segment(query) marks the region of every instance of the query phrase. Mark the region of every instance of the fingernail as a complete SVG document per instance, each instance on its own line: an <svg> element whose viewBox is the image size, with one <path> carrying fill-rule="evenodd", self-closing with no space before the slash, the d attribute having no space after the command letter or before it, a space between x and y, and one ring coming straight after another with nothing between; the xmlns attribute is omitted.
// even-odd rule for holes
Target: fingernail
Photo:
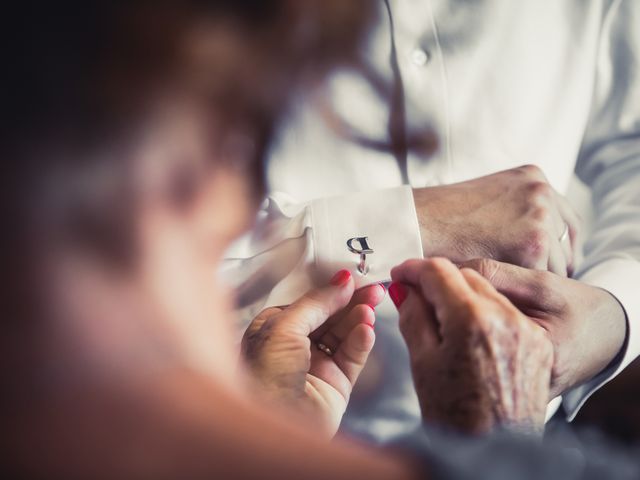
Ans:
<svg viewBox="0 0 640 480"><path fill-rule="evenodd" d="M346 284L350 278L351 277L351 273L347 270L341 270L335 274L330 281L330 284L334 286L340 286Z"/></svg>
<svg viewBox="0 0 640 480"><path fill-rule="evenodd" d="M405 300L407 296L407 290L405 286L400 283L393 282L389 287L388 291L391 298L393 302L398 310L402 304Z"/></svg>

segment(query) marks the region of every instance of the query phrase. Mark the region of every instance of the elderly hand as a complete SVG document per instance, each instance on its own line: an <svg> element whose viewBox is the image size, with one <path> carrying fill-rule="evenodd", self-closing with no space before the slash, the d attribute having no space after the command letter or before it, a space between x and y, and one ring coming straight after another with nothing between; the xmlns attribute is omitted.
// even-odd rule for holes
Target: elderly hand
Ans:
<svg viewBox="0 0 640 480"><path fill-rule="evenodd" d="M299 411L308 416L327 436L333 436L337 430L349 400L352 389L364 366L375 340L373 327L375 316L373 308L383 299L385 292L383 285L375 285L363 288L354 293L354 281L349 272L344 270L337 273L328 286L311 291L289 306L269 308L260 313L246 331L242 343L242 348L246 362L258 386L258 390L265 400Z"/></svg>
<svg viewBox="0 0 640 480"><path fill-rule="evenodd" d="M392 270L393 283L390 288L390 294L400 313L400 328L409 349L412 372L424 419L432 423L454 428L467 433L484 433L499 425L516 425L521 427L543 429L549 391L550 371L553 359L553 349L545 331L521 313L484 278L471 269L459 269L447 259L435 258L424 260L410 260Z"/></svg>
<svg viewBox="0 0 640 480"><path fill-rule="evenodd" d="M463 266L473 268L485 277L523 312L549 332L555 350L550 396L556 396L592 378L606 368L621 350L625 340L627 324L625 312L616 299L606 291L575 280L564 278L545 271L533 271L487 259L465 262Z"/></svg>
<svg viewBox="0 0 640 480"><path fill-rule="evenodd" d="M458 262L480 257L496 259L525 267L551 271L564 276L572 274L574 253L579 225L579 219L567 201L550 186L539 167L528 165L457 184L422 188L413 191L425 256L442 256Z"/></svg>

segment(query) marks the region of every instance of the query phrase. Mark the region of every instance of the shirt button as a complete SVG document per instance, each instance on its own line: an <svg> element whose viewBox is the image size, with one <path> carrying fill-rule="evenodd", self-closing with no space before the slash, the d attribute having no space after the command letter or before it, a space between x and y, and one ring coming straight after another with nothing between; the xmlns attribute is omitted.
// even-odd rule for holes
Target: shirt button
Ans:
<svg viewBox="0 0 640 480"><path fill-rule="evenodd" d="M426 65L430 58L428 52L420 48L415 48L410 54L410 58L412 63L416 66L420 67Z"/></svg>

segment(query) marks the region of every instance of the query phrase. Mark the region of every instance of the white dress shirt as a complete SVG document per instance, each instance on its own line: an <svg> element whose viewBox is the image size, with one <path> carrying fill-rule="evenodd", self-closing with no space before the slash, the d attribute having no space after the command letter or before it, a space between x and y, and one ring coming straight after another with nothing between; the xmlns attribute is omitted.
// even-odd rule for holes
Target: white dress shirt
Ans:
<svg viewBox="0 0 640 480"><path fill-rule="evenodd" d="M265 306L287 304L340 268L350 268L359 285L388 280L390 268L406 259L423 255L411 188L459 182L525 164L539 165L557 191L565 192L574 172L593 191L594 229L584 245L585 258L574 277L612 293L626 309L629 331L620 362L563 397L564 406L571 419L589 395L630 363L640 352L640 0L475 0L391 0L389 14L381 0L379 21L363 51L371 73L368 80L357 70L335 72L324 89L299 100L273 150L267 172L271 195L260 214L254 231L231 249L222 273L238 290L245 324ZM419 411L411 383L406 351L397 328L397 314L387 301L378 310L377 343L371 358L374 382L365 382L363 395L355 392L345 420L347 428L385 440L419 422ZM387 140L390 103L386 87L395 85L391 57L392 39L404 90L407 135L427 135L430 128L440 140L436 152L409 150L407 158L407 187L394 155L374 146ZM358 273L359 256L346 248L346 240L364 236L374 252L367 256L368 275ZM372 142L353 141L356 136Z"/></svg>

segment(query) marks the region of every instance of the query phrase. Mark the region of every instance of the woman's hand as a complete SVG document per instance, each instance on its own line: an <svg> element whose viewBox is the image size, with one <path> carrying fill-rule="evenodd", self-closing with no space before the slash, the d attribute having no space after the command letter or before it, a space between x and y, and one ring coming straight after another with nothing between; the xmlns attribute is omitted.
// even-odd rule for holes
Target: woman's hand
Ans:
<svg viewBox="0 0 640 480"><path fill-rule="evenodd" d="M298 410L312 418L327 435L333 436L337 430L347 405L353 387L366 361L375 341L373 326L375 320L374 307L383 299L385 291L381 285L373 285L354 292L354 281L349 272L344 270L337 273L327 286L311 291L288 307L272 307L261 312L250 325L242 339L242 348L246 362L257 384L260 394L267 401Z"/></svg>
<svg viewBox="0 0 640 480"><path fill-rule="evenodd" d="M424 419L431 422L470 433L484 433L501 424L520 426L542 430L549 393L553 348L545 330L518 310L484 278L474 270L464 268L460 270L448 260L436 258L425 260L410 260L392 270L393 283L390 288L390 294L400 313L400 327L409 349L412 371Z"/></svg>

